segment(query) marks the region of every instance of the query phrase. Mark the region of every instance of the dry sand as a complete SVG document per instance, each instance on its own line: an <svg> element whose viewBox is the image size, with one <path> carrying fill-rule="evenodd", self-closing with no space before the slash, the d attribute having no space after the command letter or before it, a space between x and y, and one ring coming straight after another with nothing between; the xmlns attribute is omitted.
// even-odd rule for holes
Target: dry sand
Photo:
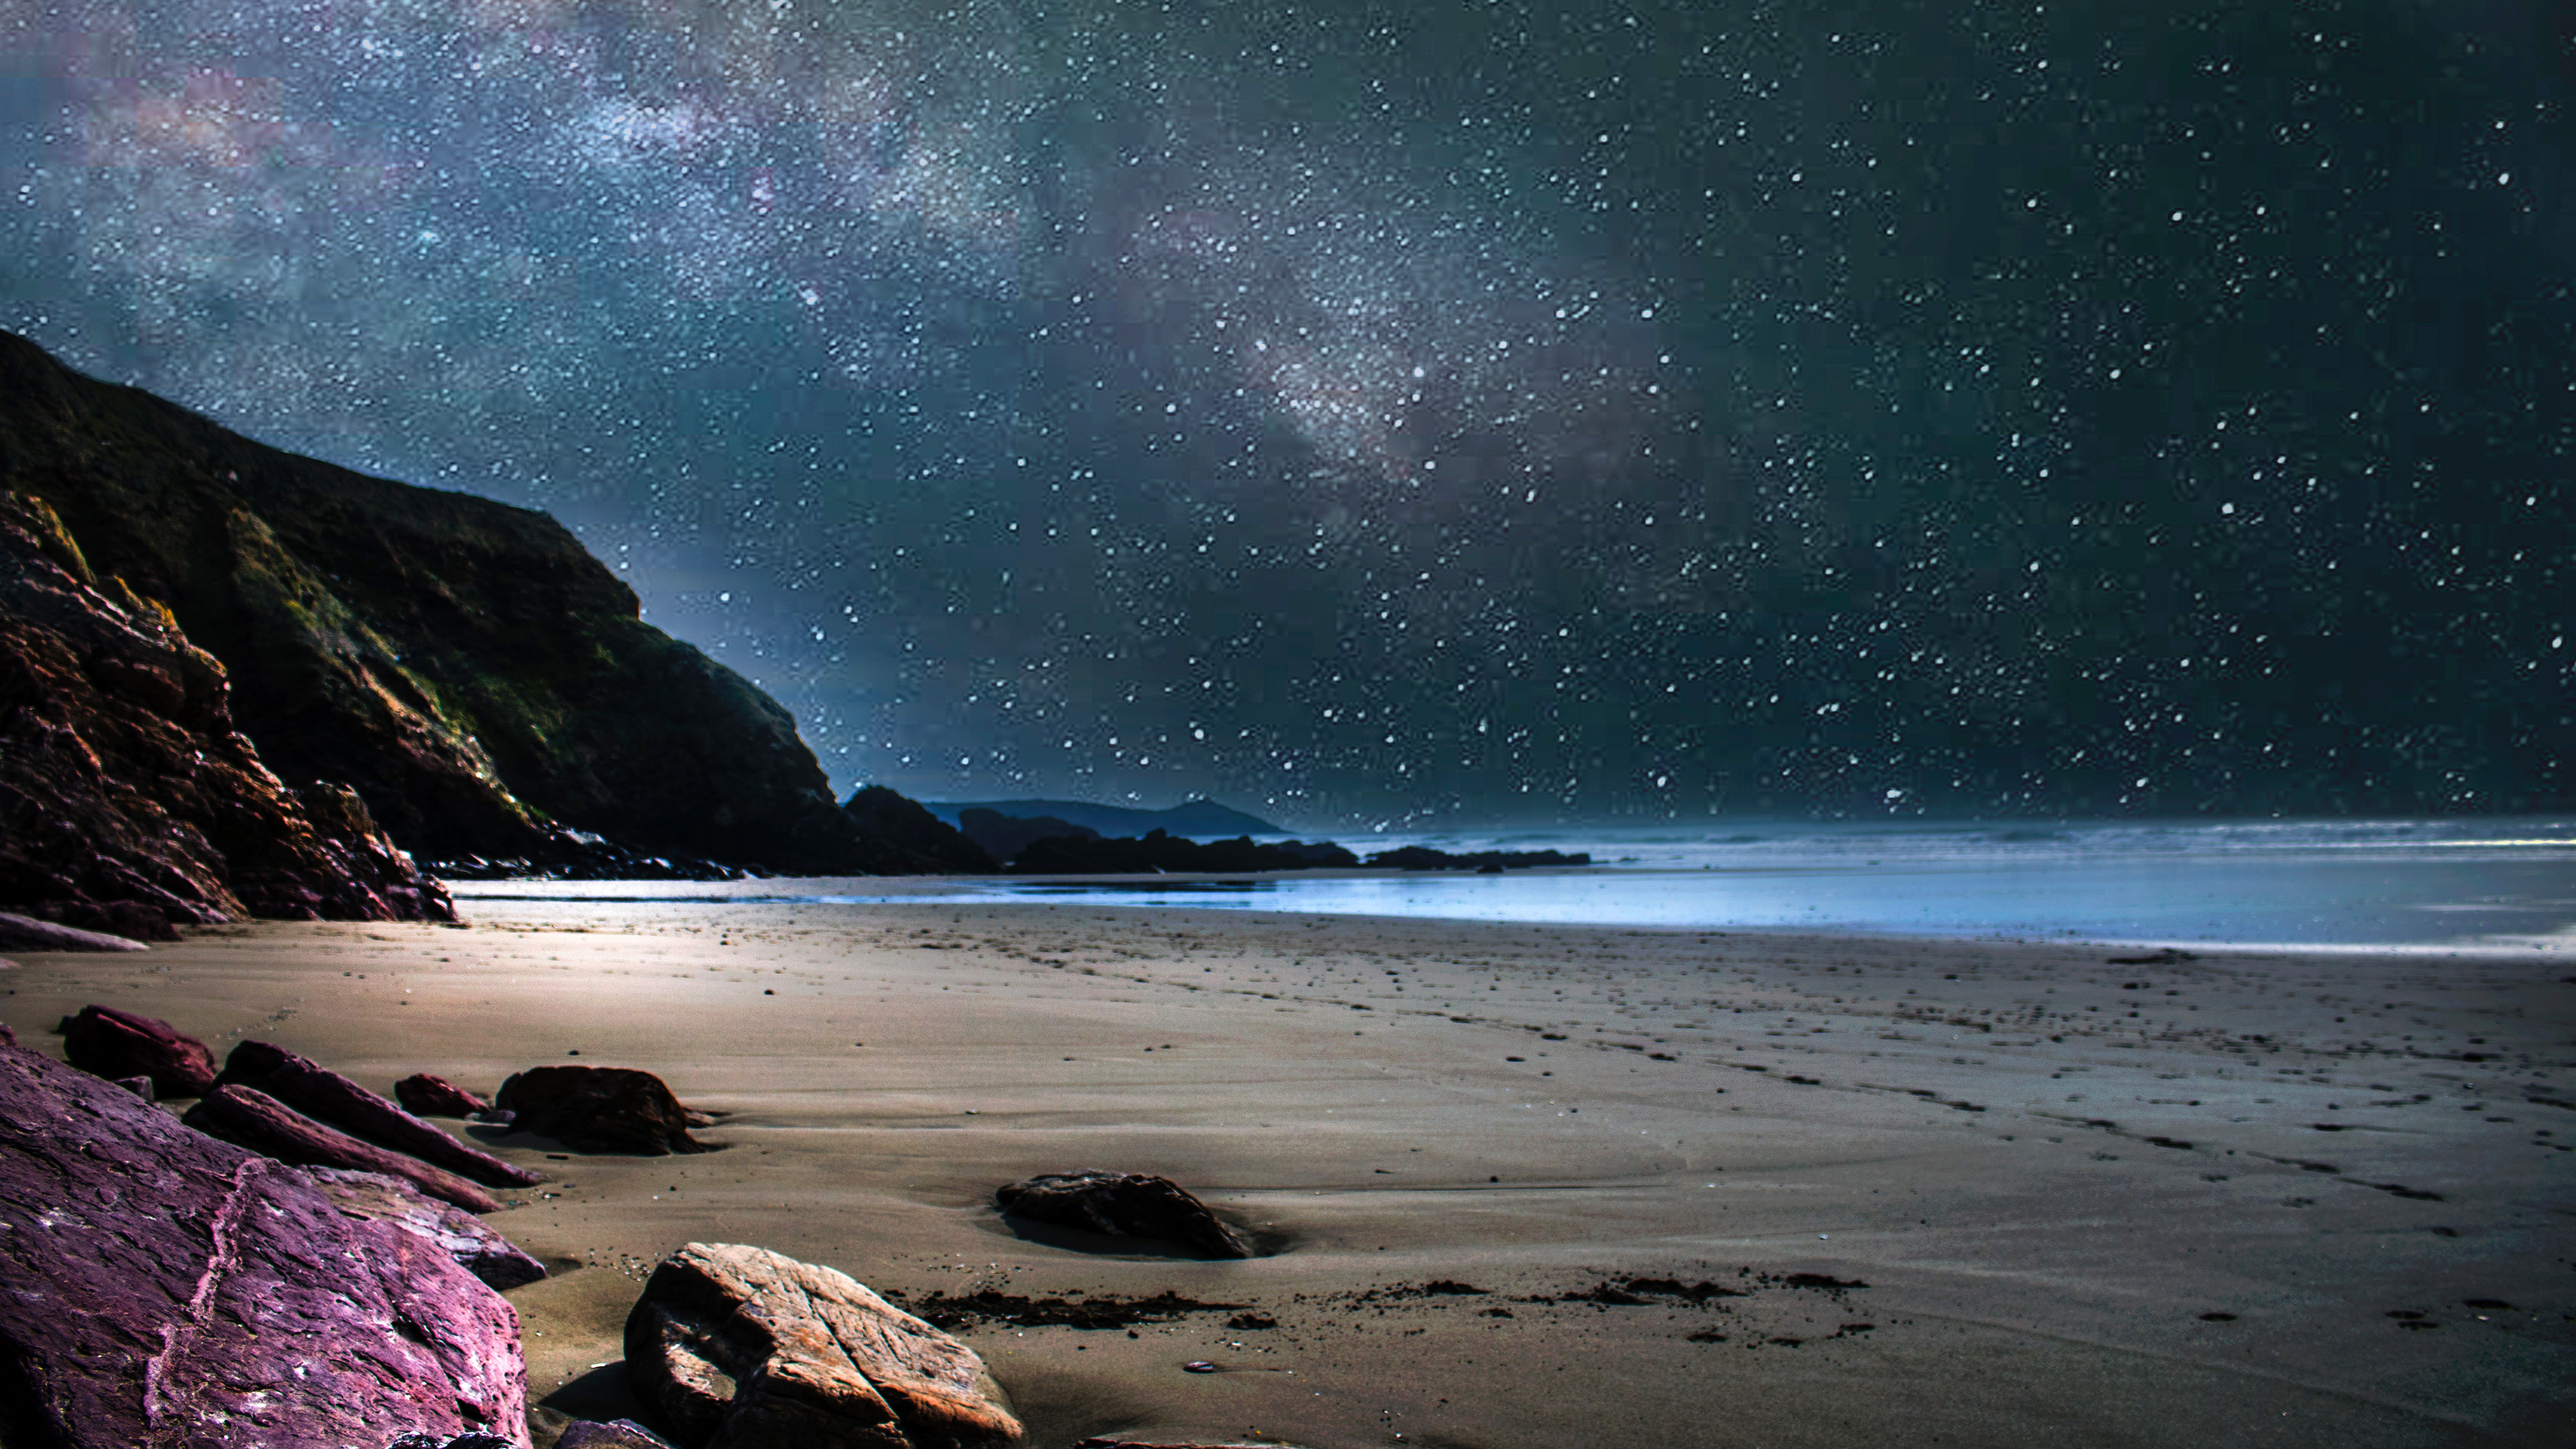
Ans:
<svg viewBox="0 0 2576 1449"><path fill-rule="evenodd" d="M424 1069L488 1093L512 1069L561 1061L644 1067L723 1120L711 1156L556 1160L524 1134L493 1145L558 1177L491 1221L558 1272L511 1295L528 1325L533 1395L590 1415L621 1408L618 1333L643 1271L686 1240L749 1242L838 1267L919 1307L986 1289L1033 1298L1180 1295L1227 1306L1105 1331L987 1321L964 1328L1047 1447L1109 1430L1343 1446L2549 1444L2576 1438L2576 982L2556 955L2210 953L2162 965L2110 965L2111 949L2055 944L1516 926L1030 904L810 905L507 900L466 898L467 927L267 924L207 931L141 957L21 956L0 1014L42 1050L54 1019L93 1000L164 1017L224 1048L244 1035L284 1043L379 1090ZM1276 1243L1273 1257L1207 1264L1017 1234L988 1207L992 1187L1023 1175L1091 1166L1167 1173Z"/></svg>

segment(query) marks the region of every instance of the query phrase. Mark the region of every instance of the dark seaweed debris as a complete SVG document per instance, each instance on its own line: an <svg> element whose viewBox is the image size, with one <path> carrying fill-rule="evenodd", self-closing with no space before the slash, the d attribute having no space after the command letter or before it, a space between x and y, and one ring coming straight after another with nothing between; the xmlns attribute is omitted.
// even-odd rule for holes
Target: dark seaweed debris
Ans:
<svg viewBox="0 0 2576 1449"><path fill-rule="evenodd" d="M1145 1298L1085 1297L1076 1300L1059 1297L1032 1298L984 1288L964 1295L928 1294L916 1300L893 1290L883 1295L939 1329L954 1331L989 1322L1025 1327L1063 1326L1087 1330L1121 1329L1141 1323L1173 1320L1192 1313L1241 1310L1249 1306L1241 1303L1207 1302L1186 1298L1171 1289Z"/></svg>

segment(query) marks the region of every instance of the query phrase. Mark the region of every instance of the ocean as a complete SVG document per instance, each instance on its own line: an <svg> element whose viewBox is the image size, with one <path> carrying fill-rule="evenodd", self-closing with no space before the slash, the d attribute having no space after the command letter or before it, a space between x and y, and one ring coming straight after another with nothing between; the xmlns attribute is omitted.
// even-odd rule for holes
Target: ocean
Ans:
<svg viewBox="0 0 2576 1449"><path fill-rule="evenodd" d="M1809 929L1940 936L2078 940L2157 946L2337 945L2379 949L2576 952L2576 818L2447 820L1923 824L1778 821L1341 835L1340 842L1361 854L1415 844L1455 852L1490 850L1590 852L1592 867L1477 873L1285 874L1247 880L1096 883L975 878L872 891L873 881L720 884L504 882L457 887L459 898L726 899L862 904L884 901L1076 901L1092 904L1666 928Z"/></svg>

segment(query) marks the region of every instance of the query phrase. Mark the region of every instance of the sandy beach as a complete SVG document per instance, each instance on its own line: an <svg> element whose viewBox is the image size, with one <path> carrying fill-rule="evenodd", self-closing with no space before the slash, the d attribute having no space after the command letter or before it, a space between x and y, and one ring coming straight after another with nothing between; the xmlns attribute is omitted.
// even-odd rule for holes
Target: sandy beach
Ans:
<svg viewBox="0 0 2576 1449"><path fill-rule="evenodd" d="M223 1049L244 1036L278 1042L380 1090L419 1070L489 1093L509 1071L558 1061L645 1068L721 1119L704 1157L558 1157L551 1142L450 1125L556 1177L489 1221L556 1271L511 1295L527 1327L532 1396L587 1416L625 1409L618 1334L644 1271L688 1240L751 1243L833 1266L948 1323L987 1358L1043 1447L1098 1433L1356 1446L2329 1445L2566 1444L2576 1416L2576 981L2554 954L2217 952L2122 965L2102 946L1126 910L1065 903L812 905L521 899L544 886L464 893L462 926L268 923L207 929L141 955L18 957L0 1013L27 1043L60 1054L51 1023L93 1000L161 1017ZM989 1206L999 1183L1086 1166L1168 1174L1274 1249L1250 1262L1198 1262L1006 1223ZM1110 1328L1026 1321L1173 1292L1199 1308L1117 1308Z"/></svg>

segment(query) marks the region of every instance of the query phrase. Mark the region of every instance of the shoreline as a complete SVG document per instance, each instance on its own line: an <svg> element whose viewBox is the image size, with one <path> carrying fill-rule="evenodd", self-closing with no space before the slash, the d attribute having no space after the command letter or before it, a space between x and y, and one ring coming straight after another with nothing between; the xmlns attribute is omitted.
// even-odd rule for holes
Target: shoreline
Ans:
<svg viewBox="0 0 2576 1449"><path fill-rule="evenodd" d="M505 1072L554 1060L643 1067L722 1119L705 1158L549 1158L527 1135L479 1142L559 1178L488 1221L559 1271L510 1295L527 1324L532 1399L614 1408L618 1330L641 1271L686 1240L749 1242L836 1267L920 1304L985 1288L1023 1297L1140 1298L1167 1289L1230 1308L1107 1330L985 1322L963 1329L1049 1446L1097 1431L1343 1446L1727 1443L2543 1443L2576 1400L2576 1295L2561 1257L2576 1184L2576 988L2545 952L2426 957L2277 948L2114 966L2097 944L1108 907L1079 900L850 906L504 899L494 884L459 894L463 926L275 923L213 928L133 957L22 956L0 1005L25 1042L59 1055L52 1020L93 1000L165 1017L212 1042L273 1039L377 1089L424 1069L487 1092ZM1286 1236L1288 1251L1238 1264L1092 1252L1016 1234L987 1204L1000 1182L1084 1165L1166 1173L1236 1218Z"/></svg>
<svg viewBox="0 0 2576 1449"><path fill-rule="evenodd" d="M1119 893L1259 891L1266 887L1322 882L1411 883L1492 879L1466 871L1423 872L1362 868L1286 872L1044 876L777 877L698 882L521 879L448 883L457 903L712 906L1059 905L1135 911L1207 911L1230 914L1603 930L1988 943L2249 956L2291 953L2469 958L2537 953L2562 957L2576 953L2576 933L2480 935L2435 941L2272 941L2165 935L2117 935L1991 927L1940 930L1902 925L1677 922L1646 920L1578 920L1332 908L1300 903L1221 905L1113 898ZM1511 872L1517 878L1704 880L1713 877L1835 871L1861 875L1885 866L1754 868L1596 865L1588 867L1532 868Z"/></svg>

